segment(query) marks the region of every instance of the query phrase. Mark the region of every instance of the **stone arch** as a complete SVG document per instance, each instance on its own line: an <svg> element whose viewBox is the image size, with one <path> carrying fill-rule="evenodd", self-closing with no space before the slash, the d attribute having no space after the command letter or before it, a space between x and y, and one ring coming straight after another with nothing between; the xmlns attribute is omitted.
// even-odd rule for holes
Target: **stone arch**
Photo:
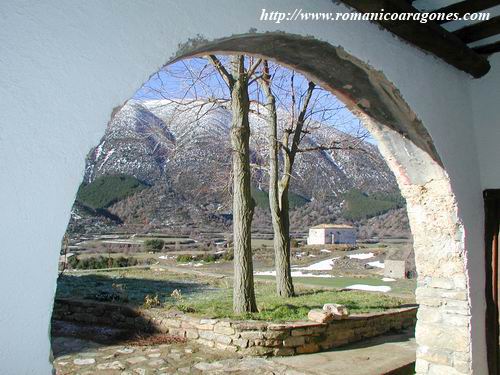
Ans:
<svg viewBox="0 0 500 375"><path fill-rule="evenodd" d="M317 82L344 102L352 112L357 115L378 142L380 151L395 175L403 196L406 200L411 229L413 235L417 270L419 274L416 293L417 301L420 305L416 329L417 353L416 373L424 373L436 371L440 373L470 373L472 369L471 336L471 311L463 225L458 215L457 201L451 187L450 181L431 138L425 127L402 97L398 90L383 74L349 54L342 48L312 38L282 33L251 33L210 41L201 38L193 39L180 46L177 54L169 63L185 58L212 53L228 54L243 53L264 57L294 69Z"/></svg>

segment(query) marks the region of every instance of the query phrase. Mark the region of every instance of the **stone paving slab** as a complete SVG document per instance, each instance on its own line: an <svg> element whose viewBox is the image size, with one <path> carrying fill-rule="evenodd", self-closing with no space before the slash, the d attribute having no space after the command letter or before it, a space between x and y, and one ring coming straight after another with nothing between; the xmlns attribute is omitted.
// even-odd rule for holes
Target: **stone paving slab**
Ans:
<svg viewBox="0 0 500 375"><path fill-rule="evenodd" d="M270 359L255 357L242 357L236 353L213 350L192 342L143 346L105 345L72 337L53 337L54 364L57 375L89 375L93 374L126 375L180 374L211 375L225 374L280 375L307 375L340 374L345 375L384 374L414 361L416 347L411 331L404 334L385 336L370 340L343 348L326 352L292 357L277 357Z"/></svg>

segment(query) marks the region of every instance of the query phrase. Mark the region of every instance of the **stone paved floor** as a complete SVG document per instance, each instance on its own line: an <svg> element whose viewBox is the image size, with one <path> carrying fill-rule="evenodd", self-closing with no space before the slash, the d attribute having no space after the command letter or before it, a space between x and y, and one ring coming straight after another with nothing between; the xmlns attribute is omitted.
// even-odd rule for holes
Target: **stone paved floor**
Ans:
<svg viewBox="0 0 500 375"><path fill-rule="evenodd" d="M255 357L240 358L236 353L216 351L192 342L154 345L149 346L100 344L95 342L74 337L53 337L52 344L54 355L54 365L57 375L75 374L82 375L100 374L135 375L174 374L246 374L305 375L340 374L344 375L385 374L398 367L403 366L415 360L415 352L416 346L410 331L406 333L384 336L335 350L307 355L266 359ZM409 374L414 372L404 370L393 374Z"/></svg>
<svg viewBox="0 0 500 375"><path fill-rule="evenodd" d="M59 337L53 340L53 347L60 353L55 355L54 365L57 375L74 374L84 375L99 374L141 375L164 374L224 374L228 373L237 374L303 374L302 372L294 371L286 366L261 358L239 358L233 353L218 352L189 343L181 344L165 344L150 346L123 346L119 345L107 346L80 339ZM68 351L72 354L63 354Z"/></svg>

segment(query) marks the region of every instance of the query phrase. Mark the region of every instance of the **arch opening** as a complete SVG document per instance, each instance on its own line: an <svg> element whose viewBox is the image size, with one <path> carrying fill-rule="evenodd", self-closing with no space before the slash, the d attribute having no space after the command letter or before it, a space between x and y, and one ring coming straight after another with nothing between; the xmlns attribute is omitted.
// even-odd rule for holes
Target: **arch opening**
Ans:
<svg viewBox="0 0 500 375"><path fill-rule="evenodd" d="M450 183L431 138L422 124L403 99L396 88L383 75L351 56L342 49L312 39L284 34L268 33L242 35L212 42L200 41L192 42L180 48L179 53L170 63L190 57L204 55L208 53L227 54L241 53L268 58L293 69L314 80L341 100L361 119L378 143L380 151L395 175L401 191L407 202L409 218L413 236L418 275L417 300L419 306L416 338L418 346L416 372L426 372L432 364L451 367L461 372L468 372L471 366L470 349L470 310L465 262L463 231L457 212L457 207ZM456 337L449 339L449 327L453 327ZM446 356L446 364L442 363L442 355Z"/></svg>

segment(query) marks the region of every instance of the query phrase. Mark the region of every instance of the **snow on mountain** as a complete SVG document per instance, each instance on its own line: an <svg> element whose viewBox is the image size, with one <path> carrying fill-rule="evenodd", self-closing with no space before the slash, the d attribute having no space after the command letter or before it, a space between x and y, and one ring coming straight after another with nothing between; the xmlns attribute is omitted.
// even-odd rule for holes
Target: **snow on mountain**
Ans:
<svg viewBox="0 0 500 375"><path fill-rule="evenodd" d="M173 189L206 201L221 202L229 190L231 150L229 137L231 126L231 111L219 104L195 101L179 107L176 101L163 100L135 101L131 100L120 109L109 123L103 140L88 154L85 181L90 181L103 174L128 174L153 185L161 181L167 182ZM361 142L362 150L326 150L297 154L291 190L313 200L333 199L341 194L354 188L367 192L392 191L397 189L396 181L375 146L366 142ZM253 107L250 116L252 164L265 166L267 158L267 132L264 107ZM303 147L313 147L342 139L342 145L359 143L356 138L327 126L321 126L303 139ZM253 172L255 185L265 188L267 184L267 176L263 169L255 168ZM280 125L290 120L286 113L278 112Z"/></svg>

